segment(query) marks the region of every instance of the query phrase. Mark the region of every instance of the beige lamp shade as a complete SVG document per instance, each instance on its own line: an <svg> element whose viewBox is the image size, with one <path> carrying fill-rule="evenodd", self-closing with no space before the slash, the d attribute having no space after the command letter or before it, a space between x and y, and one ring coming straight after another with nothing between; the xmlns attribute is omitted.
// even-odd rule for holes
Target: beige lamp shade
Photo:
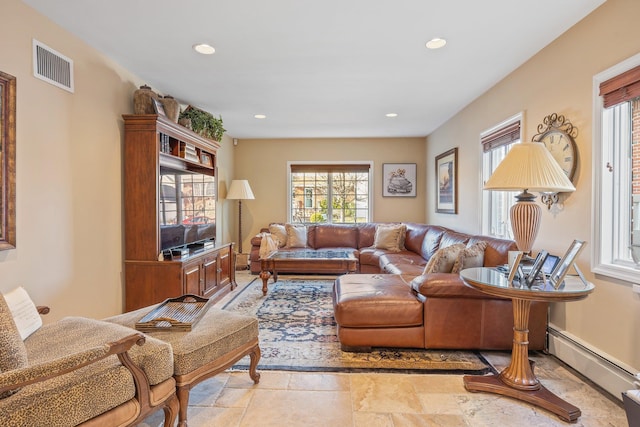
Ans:
<svg viewBox="0 0 640 427"><path fill-rule="evenodd" d="M229 190L227 194L226 199L233 200L251 200L255 199L254 195L250 186L248 180L232 180Z"/></svg>
<svg viewBox="0 0 640 427"><path fill-rule="evenodd" d="M572 192L576 189L548 150L543 144L536 142L522 142L514 145L485 184L483 189L490 190L504 190L508 191L519 190L527 190L531 192Z"/></svg>
<svg viewBox="0 0 640 427"><path fill-rule="evenodd" d="M527 191L548 193L565 192L572 192L576 189L545 146L537 142L522 142L514 145L484 185L485 190L501 190L505 191L524 190L516 197L517 203L510 209L510 219L515 240L519 250L529 254L539 230L542 213L540 206L534 202L535 196Z"/></svg>

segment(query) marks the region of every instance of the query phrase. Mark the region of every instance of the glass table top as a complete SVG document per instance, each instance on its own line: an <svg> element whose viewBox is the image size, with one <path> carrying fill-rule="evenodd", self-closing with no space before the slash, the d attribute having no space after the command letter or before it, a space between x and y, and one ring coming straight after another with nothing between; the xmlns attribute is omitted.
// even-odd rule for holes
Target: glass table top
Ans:
<svg viewBox="0 0 640 427"><path fill-rule="evenodd" d="M475 268L464 269L460 273L461 278L470 286L485 292L496 295L532 299L555 299L564 300L579 299L583 298L594 290L594 285L589 282L583 282L579 277L573 276L567 276L556 290L555 286L548 280L538 280L530 287L523 282L525 281L515 280L511 283L508 282L506 274L501 272L493 268L479 267Z"/></svg>
<svg viewBox="0 0 640 427"><path fill-rule="evenodd" d="M342 250L302 250L288 251L284 250L275 252L268 256L268 259L333 259L356 260L355 256L352 251Z"/></svg>

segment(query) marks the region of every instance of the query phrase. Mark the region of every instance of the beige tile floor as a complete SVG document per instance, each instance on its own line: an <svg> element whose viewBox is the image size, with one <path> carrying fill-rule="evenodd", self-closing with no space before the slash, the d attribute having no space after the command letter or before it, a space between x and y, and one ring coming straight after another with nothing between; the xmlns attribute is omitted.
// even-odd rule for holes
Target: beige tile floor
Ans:
<svg viewBox="0 0 640 427"><path fill-rule="evenodd" d="M538 354L531 356L536 362L536 373L547 388L581 409L582 415L575 424L566 423L547 411L513 399L487 393L471 393L464 390L462 375L423 375L376 373L328 373L261 371L261 382L255 386L246 372L228 371L202 383L192 390L189 404L188 423L190 427L317 426L383 427L426 426L562 426L567 425L591 427L616 426L627 426L626 416L621 404L614 398L603 393L551 356ZM508 364L509 354L501 352L486 352L485 356L498 370ZM140 426L153 427L162 425L162 411L159 411ZM237 281L244 281L241 274Z"/></svg>

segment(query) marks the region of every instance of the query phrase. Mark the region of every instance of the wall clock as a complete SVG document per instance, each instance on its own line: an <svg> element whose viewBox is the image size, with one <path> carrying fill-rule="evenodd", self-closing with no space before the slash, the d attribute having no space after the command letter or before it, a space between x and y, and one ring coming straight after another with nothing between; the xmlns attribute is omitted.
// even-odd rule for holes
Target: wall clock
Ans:
<svg viewBox="0 0 640 427"><path fill-rule="evenodd" d="M578 160L578 154L577 147L575 142L578 132L577 128L567 120L564 116L554 113L545 117L542 123L538 125L537 130L538 133L533 137L533 141L542 143L549 150L553 157L572 183L575 174ZM543 194L542 200L550 210L552 204L557 202L558 198L557 193L553 194Z"/></svg>
<svg viewBox="0 0 640 427"><path fill-rule="evenodd" d="M538 133L533 137L533 141L541 142L545 145L572 183L577 164L577 149L575 141L578 131L564 116L554 113L545 117L543 121L537 128Z"/></svg>

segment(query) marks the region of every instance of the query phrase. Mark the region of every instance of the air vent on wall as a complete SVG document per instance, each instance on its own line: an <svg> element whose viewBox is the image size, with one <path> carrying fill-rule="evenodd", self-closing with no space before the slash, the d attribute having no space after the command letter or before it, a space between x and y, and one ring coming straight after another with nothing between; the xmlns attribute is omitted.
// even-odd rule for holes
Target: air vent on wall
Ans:
<svg viewBox="0 0 640 427"><path fill-rule="evenodd" d="M73 93L74 92L73 69L73 61L65 56L37 40L33 39L33 54L34 76L51 84Z"/></svg>

